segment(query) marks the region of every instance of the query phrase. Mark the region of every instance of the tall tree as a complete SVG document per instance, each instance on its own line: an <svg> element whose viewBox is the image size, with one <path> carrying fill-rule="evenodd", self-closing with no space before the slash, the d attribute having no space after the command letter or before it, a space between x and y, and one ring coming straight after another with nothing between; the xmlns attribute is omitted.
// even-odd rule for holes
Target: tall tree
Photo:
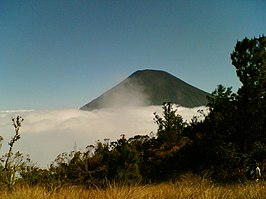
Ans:
<svg viewBox="0 0 266 199"><path fill-rule="evenodd" d="M183 164L181 151L190 144L190 140L183 134L184 130L187 125L186 122L183 122L183 118L178 114L177 115L177 110L172 103L168 102L162 105L163 112L161 116L156 113L153 114L155 115L154 120L158 125L157 134L157 138L154 142L153 147L149 151L150 156L148 160L150 163L150 171L152 178L156 181L161 181L174 178L181 173L181 170L183 170Z"/></svg>
<svg viewBox="0 0 266 199"><path fill-rule="evenodd" d="M259 36L261 37L250 39L246 38L241 41L238 41L235 47L235 49L231 55L232 63L235 66L237 75L242 83L242 87L238 91L238 99L237 97L238 105L238 111L236 116L239 122L239 130L240 134L239 137L240 151L245 154L255 150L254 147L259 144L265 146L266 126L266 56L266 36Z"/></svg>

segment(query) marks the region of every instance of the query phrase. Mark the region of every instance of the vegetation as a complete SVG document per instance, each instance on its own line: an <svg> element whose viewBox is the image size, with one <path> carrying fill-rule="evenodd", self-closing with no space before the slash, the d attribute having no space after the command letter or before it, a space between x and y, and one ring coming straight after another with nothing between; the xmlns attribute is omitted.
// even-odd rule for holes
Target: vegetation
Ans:
<svg viewBox="0 0 266 199"><path fill-rule="evenodd" d="M181 116L177 114L174 105L169 102L162 104L163 112L162 116L154 112L154 121L158 126L157 134L145 135L138 135L128 139L123 134L117 141L111 142L107 139L102 142L98 141L96 145L90 145L83 151L75 151L60 154L48 169L41 169L35 166L19 152L13 154L13 145L20 137L19 131L23 119L19 116L12 121L15 128L15 134L9 144L9 151L2 159L0 178L1 187L11 192L16 182L16 192L26 193L30 187L38 196L48 197L47 193L52 194L56 199L58 193L64 195L74 193L73 197L85 197L138 198L185 197L212 198L241 198L248 196L257 198L265 194L265 182L263 178L257 183L248 181L250 176L247 172L248 166L255 161L260 165L266 157L266 50L266 38L262 36L258 38L247 39L237 42L235 49L231 55L232 63L236 68L237 74L243 86L235 93L229 88L219 85L208 99L209 114L202 113L204 119L195 117L188 123L183 121ZM185 180L181 177L188 173L192 174ZM3 198L9 195L5 192L2 192Z"/></svg>
<svg viewBox="0 0 266 199"><path fill-rule="evenodd" d="M265 186L265 182L240 184L234 184L219 186L204 178L192 175L188 175L184 176L181 176L179 180L175 182L166 182L158 184L141 185L133 186L111 184L104 189L95 188L93 189L87 189L75 186L66 187L53 191L48 191L44 188L39 186L34 187L20 186L16 187L13 193L4 191L0 192L0 198L5 199L49 199L53 198L58 199L88 199L86 198L100 199L104 198L109 199L123 199L127 198L134 199L142 199L153 198L157 199L166 198L188 198L199 199L238 198L242 199L249 198L265 198L266 193Z"/></svg>
<svg viewBox="0 0 266 199"><path fill-rule="evenodd" d="M4 163L0 165L0 170L1 168L0 175L0 183L1 187L5 187L10 191L12 191L13 187L15 184L16 178L16 174L18 174L19 173L26 162L24 157L22 153L19 152L13 153L13 147L16 141L17 141L21 138L20 135L19 131L23 120L20 116L16 116L18 117L12 119L13 124L15 132L15 134L11 139L11 141L7 144L9 145L9 149L7 153L1 157L1 162ZM2 136L0 140L3 140ZM29 160L28 157L27 160Z"/></svg>

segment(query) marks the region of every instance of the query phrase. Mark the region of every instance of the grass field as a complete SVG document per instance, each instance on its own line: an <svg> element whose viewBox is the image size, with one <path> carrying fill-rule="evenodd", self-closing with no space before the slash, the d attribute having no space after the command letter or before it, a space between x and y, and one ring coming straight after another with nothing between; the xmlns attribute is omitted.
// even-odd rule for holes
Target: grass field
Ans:
<svg viewBox="0 0 266 199"><path fill-rule="evenodd" d="M262 199L266 197L266 181L255 182L251 182L243 184L222 185L216 185L205 179L192 176L186 177L174 183L165 183L140 186L125 186L111 185L106 189L86 189L74 186L57 189L53 191L48 191L44 188L40 187L30 188L26 186L16 187L12 193L5 191L0 191L0 198L3 199L76 199L90 198L95 199L122 199L126 198L131 199L151 199L155 198L159 199L164 198L198 198L202 199L217 198L222 199L235 198L239 199L254 198L260 198Z"/></svg>

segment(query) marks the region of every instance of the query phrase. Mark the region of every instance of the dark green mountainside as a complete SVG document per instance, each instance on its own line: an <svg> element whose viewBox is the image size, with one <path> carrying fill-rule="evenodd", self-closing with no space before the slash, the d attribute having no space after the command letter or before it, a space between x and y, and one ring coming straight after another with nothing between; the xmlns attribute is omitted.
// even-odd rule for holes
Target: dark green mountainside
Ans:
<svg viewBox="0 0 266 199"><path fill-rule="evenodd" d="M206 96L210 94L192 86L170 74L166 72L157 70L141 70L135 72L126 79L97 98L92 101L81 108L81 110L92 110L96 109L116 107L131 106L142 106L157 105L161 105L165 102L172 102L180 105L186 107L195 107L205 105L207 104Z"/></svg>

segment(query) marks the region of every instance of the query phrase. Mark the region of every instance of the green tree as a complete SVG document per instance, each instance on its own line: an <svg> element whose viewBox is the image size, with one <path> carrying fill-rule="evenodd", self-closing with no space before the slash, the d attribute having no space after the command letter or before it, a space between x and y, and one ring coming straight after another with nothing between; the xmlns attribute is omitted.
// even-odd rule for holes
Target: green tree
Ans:
<svg viewBox="0 0 266 199"><path fill-rule="evenodd" d="M173 104L169 102L162 104L163 113L162 117L156 113L154 113L155 117L154 116L154 120L158 126L157 134L157 138L159 142L164 143L170 142L174 142L182 138L182 133L185 126L185 124L181 116L177 114L176 113L177 110L173 108Z"/></svg>
<svg viewBox="0 0 266 199"><path fill-rule="evenodd" d="M208 127L208 131L206 135L206 139L209 139L213 141L210 143L219 146L217 142L221 144L229 143L232 144L234 135L236 130L235 125L234 127L235 120L234 115L236 111L236 95L232 92L232 88L227 88L221 85L218 85L214 92L212 93L212 97L208 97L209 101L207 105L209 107L209 111L210 111L208 115L205 119L205 123Z"/></svg>
<svg viewBox="0 0 266 199"><path fill-rule="evenodd" d="M219 84L217 88L212 94L212 96L209 100L208 107L210 108L210 112L205 119L205 125L206 133L204 134L203 147L205 144L205 153L207 154L208 160L206 166L210 165L209 169L215 178L221 180L236 180L240 172L239 168L241 167L241 158L243 154L239 153L238 140L239 139L238 134L239 129L237 125L238 121L236 117L237 109L237 105L236 94L232 92L232 88L227 88Z"/></svg>
<svg viewBox="0 0 266 199"><path fill-rule="evenodd" d="M242 168L247 158L255 158L259 160L265 159L266 137L266 98L265 94L266 88L266 38L263 36L258 38L250 39L245 38L244 40L238 41L232 54L231 53L232 64L235 66L237 75L241 81L242 85L235 95L230 88L226 88L220 85L217 88L209 99L208 107L210 108L210 112L203 123L198 125L204 130L197 129L197 124L194 124L194 128L200 131L200 144L197 151L201 151L206 156L204 159L208 160L204 168L210 167L217 168L211 171L220 171L213 176L221 178L235 178L241 172L237 171Z"/></svg>
<svg viewBox="0 0 266 199"><path fill-rule="evenodd" d="M157 139L150 139L148 151L145 153L146 161L150 168L146 168L147 173L148 173L147 177L149 177L151 181L162 181L175 178L182 172L184 168L183 159L183 150L190 144L190 140L184 135L184 130L187 125L179 114L176 113L177 109L175 109L173 104L169 102L162 104L163 112L161 116L154 112L155 117L154 118L155 123L158 125L157 134Z"/></svg>
<svg viewBox="0 0 266 199"><path fill-rule="evenodd" d="M110 159L109 164L109 178L111 181L114 180L119 183L126 184L132 184L137 183L141 181L142 177L140 174L139 161L140 163L139 155L134 145L130 144L128 140L126 139L124 134L121 134L122 138L118 140L117 140L115 148L112 150Z"/></svg>
<svg viewBox="0 0 266 199"><path fill-rule="evenodd" d="M87 147L85 152L77 151L73 151L69 153L63 153L57 156L57 157L49 169L50 176L50 184L49 186L53 189L57 187L61 187L61 186L69 184L80 185L85 187L89 187L93 186L102 187L106 185L108 172L108 164L110 153L108 144L104 144L97 140L96 146L90 145Z"/></svg>
<svg viewBox="0 0 266 199"><path fill-rule="evenodd" d="M266 36L259 36L261 37L250 39L246 38L241 41L238 41L232 54L231 53L232 64L235 66L237 75L242 83L242 87L238 90L237 103L237 107L238 111L235 118L238 118L239 145L241 153L245 154L254 153L259 150L257 146L262 147L266 147L266 86Z"/></svg>

